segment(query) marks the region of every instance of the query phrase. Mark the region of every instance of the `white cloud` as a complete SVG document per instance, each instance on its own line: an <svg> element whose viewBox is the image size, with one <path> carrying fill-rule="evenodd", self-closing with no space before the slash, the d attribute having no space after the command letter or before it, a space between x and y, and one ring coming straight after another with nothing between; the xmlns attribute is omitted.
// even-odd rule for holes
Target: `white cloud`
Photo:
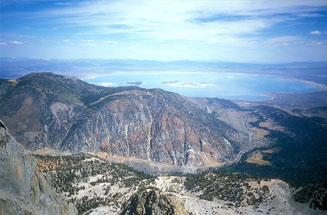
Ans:
<svg viewBox="0 0 327 215"><path fill-rule="evenodd" d="M64 6L71 5L74 3L70 2L56 2L55 5Z"/></svg>
<svg viewBox="0 0 327 215"><path fill-rule="evenodd" d="M322 33L320 31L316 30L309 33L312 35L321 35Z"/></svg>
<svg viewBox="0 0 327 215"><path fill-rule="evenodd" d="M304 39L303 38L296 36L282 36L280 37L276 37L270 38L265 41L265 43L272 45L286 45L297 44L302 43L300 42Z"/></svg>
<svg viewBox="0 0 327 215"><path fill-rule="evenodd" d="M299 15L310 12L315 7L324 5L323 1L303 1L299 2L295 1L269 1L265 0L253 2L245 0L233 1L222 0L218 1L206 0L190 0L186 2L182 0L158 0L154 1L142 0L137 2L130 0L123 0L119 1L87 1L76 5L45 11L37 15L42 16L57 18L65 24L92 27L83 33L87 34L120 34L133 35L133 38L143 38L176 40L180 39L195 40L206 40L221 35L229 36L233 35L248 34L256 33L261 30L269 28L273 25L283 21L288 18L271 18L271 15L284 13L293 14L299 13ZM216 18L220 16L240 16L239 20L227 20ZM208 21L203 23L203 19Z"/></svg>
<svg viewBox="0 0 327 215"><path fill-rule="evenodd" d="M24 43L19 41L13 40L15 41L11 41L11 44L18 45L22 45Z"/></svg>
<svg viewBox="0 0 327 215"><path fill-rule="evenodd" d="M322 45L323 45L323 42L319 41L313 41L309 44L312 45L319 45L317 46Z"/></svg>
<svg viewBox="0 0 327 215"><path fill-rule="evenodd" d="M316 13L306 13L302 14L299 14L300 17L323 17L324 15Z"/></svg>
<svg viewBox="0 0 327 215"><path fill-rule="evenodd" d="M287 0L231 0L155 0L151 1L147 0L83 0L73 4L63 4L57 7L36 12L28 12L27 16L38 21L43 20L56 25L60 31L67 29L72 39L63 41L69 42L70 46L59 44L67 50L63 55L84 58L107 58L122 59L126 58L166 60L209 60L216 59L228 61L270 60L272 56L284 59L288 52L284 52L283 56L274 54L281 47L288 49L308 38L296 38L295 35L271 38L267 39L267 35L282 35L286 32L278 31L281 23L289 21L296 23L304 17L322 17L318 12L327 5L325 0L303 0L299 1Z"/></svg>
<svg viewBox="0 0 327 215"><path fill-rule="evenodd" d="M164 85L171 87L178 87L195 88L201 88L214 87L217 85L203 82L192 82L188 83L180 81L162 81L161 84Z"/></svg>
<svg viewBox="0 0 327 215"><path fill-rule="evenodd" d="M97 85L108 87L108 86L112 86L116 84L115 83L105 82L101 83L100 83Z"/></svg>
<svg viewBox="0 0 327 215"><path fill-rule="evenodd" d="M158 0L152 1L144 0L136 1L130 0L110 1L99 0L95 1L84 1L78 4L64 6L60 8L40 12L35 15L52 19L56 19L64 25L86 27L84 31L77 33L78 36L99 37L106 36L111 42L97 40L91 44L91 42L87 42L87 46L100 47L113 46L117 43L125 43L125 47L132 47L137 43L140 49L145 50L144 46L150 49L152 47L159 47L159 43L167 42L172 43L176 42L177 45L173 47L182 49L191 46L197 46L200 42L203 47L214 45L221 48L247 47L252 48L257 47L266 39L259 38L258 34L262 31L270 28L279 23L287 21L292 18L285 16L279 16L279 14L291 14L294 18L297 14L300 18L304 14L309 15L316 11L319 6L327 5L322 1L302 1L262 0L254 2L249 0L238 0L234 1L224 0L215 1L209 0L188 0L187 3L183 0ZM225 16L236 17L236 19L224 19ZM135 44L127 44L127 40L132 40ZM281 45L285 43L289 44L289 41L280 41ZM150 45L146 42L150 40L153 45ZM86 40L78 42L86 43ZM122 48L120 54L126 48ZM124 44L118 44L122 47Z"/></svg>
<svg viewBox="0 0 327 215"><path fill-rule="evenodd" d="M81 42L90 43L94 43L95 41L96 40L92 40L88 39L89 40L81 40Z"/></svg>
<svg viewBox="0 0 327 215"><path fill-rule="evenodd" d="M106 40L101 42L104 44L107 45L117 44L119 42L110 40Z"/></svg>

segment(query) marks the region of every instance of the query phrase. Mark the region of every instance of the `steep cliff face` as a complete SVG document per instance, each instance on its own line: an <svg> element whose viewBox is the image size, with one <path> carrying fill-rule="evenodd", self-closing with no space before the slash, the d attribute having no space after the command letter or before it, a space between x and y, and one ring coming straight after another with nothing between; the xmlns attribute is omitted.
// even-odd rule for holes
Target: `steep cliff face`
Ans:
<svg viewBox="0 0 327 215"><path fill-rule="evenodd" d="M0 107L0 118L4 120L13 131L13 135L29 149L35 149L43 147L48 147L61 150L68 150L73 152L104 151L111 155L129 158L129 157L181 166L216 166L233 159L238 152L242 139L234 129L179 95L158 89L148 90L134 87L105 88L91 85L74 78L48 74L41 73L28 75L16 80L16 83L8 87L8 83L4 81L0 82L6 84L5 93L1 92Z"/></svg>
<svg viewBox="0 0 327 215"><path fill-rule="evenodd" d="M48 181L39 170L36 164L36 160L29 154L25 150L23 146L16 142L14 138L8 133L7 129L0 120L0 214L7 214L11 215L24 214L45 214L54 215L77 214L77 210L73 205L62 199L62 197L55 193Z"/></svg>
<svg viewBox="0 0 327 215"><path fill-rule="evenodd" d="M90 107L92 110L86 115L78 121L74 123L65 139L64 139L60 148L76 152L81 151L105 151L112 155L116 155L126 157L134 157L146 160L183 166L213 166L232 158L236 150L237 143L233 138L238 136L235 131L222 122L215 119L205 112L201 111L178 95L159 90L142 91L138 90L117 93L109 96L99 102L93 103Z"/></svg>

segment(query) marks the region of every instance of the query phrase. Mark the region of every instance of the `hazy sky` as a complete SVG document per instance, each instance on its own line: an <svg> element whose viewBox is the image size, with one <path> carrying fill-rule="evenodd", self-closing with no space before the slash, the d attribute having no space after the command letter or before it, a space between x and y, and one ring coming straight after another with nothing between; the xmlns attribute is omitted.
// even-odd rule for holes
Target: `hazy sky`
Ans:
<svg viewBox="0 0 327 215"><path fill-rule="evenodd" d="M239 62L262 62L327 61L327 0L313 0L309 1L293 0L254 0L250 1L242 0L237 1L229 0L114 0L107 1L89 0L82 1L73 0L62 1L48 0L1 0L1 18L0 57L18 57L68 59L85 58L118 59L148 59L168 61L175 60L213 60Z"/></svg>

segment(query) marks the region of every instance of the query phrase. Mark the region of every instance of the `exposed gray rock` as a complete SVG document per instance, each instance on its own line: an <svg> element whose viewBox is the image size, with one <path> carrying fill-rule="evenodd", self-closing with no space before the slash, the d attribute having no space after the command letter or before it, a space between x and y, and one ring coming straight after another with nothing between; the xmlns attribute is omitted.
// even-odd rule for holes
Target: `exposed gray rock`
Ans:
<svg viewBox="0 0 327 215"><path fill-rule="evenodd" d="M70 214L77 214L76 208L71 204L64 200L62 196L58 195L53 189L48 181L39 170L36 164L36 160L28 153L26 151L23 146L16 142L16 140L9 134L7 129L4 124L0 120L0 214L16 215L25 214L59 215Z"/></svg>
<svg viewBox="0 0 327 215"><path fill-rule="evenodd" d="M119 213L122 215L145 215L143 214L152 215L159 215L163 214L170 215L184 215L188 214L181 199L174 197L170 197L163 193L157 190L153 189L147 189L143 191L133 195L131 197L127 203L123 205L122 211Z"/></svg>

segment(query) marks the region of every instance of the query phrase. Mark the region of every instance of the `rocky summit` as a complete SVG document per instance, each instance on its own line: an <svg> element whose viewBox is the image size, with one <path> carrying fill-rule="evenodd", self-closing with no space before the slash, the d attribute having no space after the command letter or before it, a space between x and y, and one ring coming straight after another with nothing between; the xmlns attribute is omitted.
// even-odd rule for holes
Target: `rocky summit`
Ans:
<svg viewBox="0 0 327 215"><path fill-rule="evenodd" d="M184 202L179 198L172 196L168 196L155 189L145 189L147 190L142 190L132 196L126 204L122 206L121 215L134 214L139 215L146 214L161 215L159 214L176 215L187 215L189 214L186 210L184 206Z"/></svg>
<svg viewBox="0 0 327 215"><path fill-rule="evenodd" d="M50 73L32 73L21 78L14 80L0 80L0 117L7 125L15 138L27 148L33 150L46 147L61 151L80 152L105 152L110 156L129 158L134 158L142 160L179 166L196 167L202 167L219 166L235 159L242 145L242 138L236 130L207 111L203 110L182 96L159 89L152 89L148 90L136 87L123 87L111 88L92 85L84 82L76 78L57 75Z"/></svg>
<svg viewBox="0 0 327 215"><path fill-rule="evenodd" d="M0 120L0 203L0 214L9 215L25 214L32 215L37 214L52 215L77 214L76 208L70 203L63 199L63 197L55 192L47 178L40 172L35 158L28 153L26 151L23 146L16 142L14 138L9 134L7 129L4 124Z"/></svg>

